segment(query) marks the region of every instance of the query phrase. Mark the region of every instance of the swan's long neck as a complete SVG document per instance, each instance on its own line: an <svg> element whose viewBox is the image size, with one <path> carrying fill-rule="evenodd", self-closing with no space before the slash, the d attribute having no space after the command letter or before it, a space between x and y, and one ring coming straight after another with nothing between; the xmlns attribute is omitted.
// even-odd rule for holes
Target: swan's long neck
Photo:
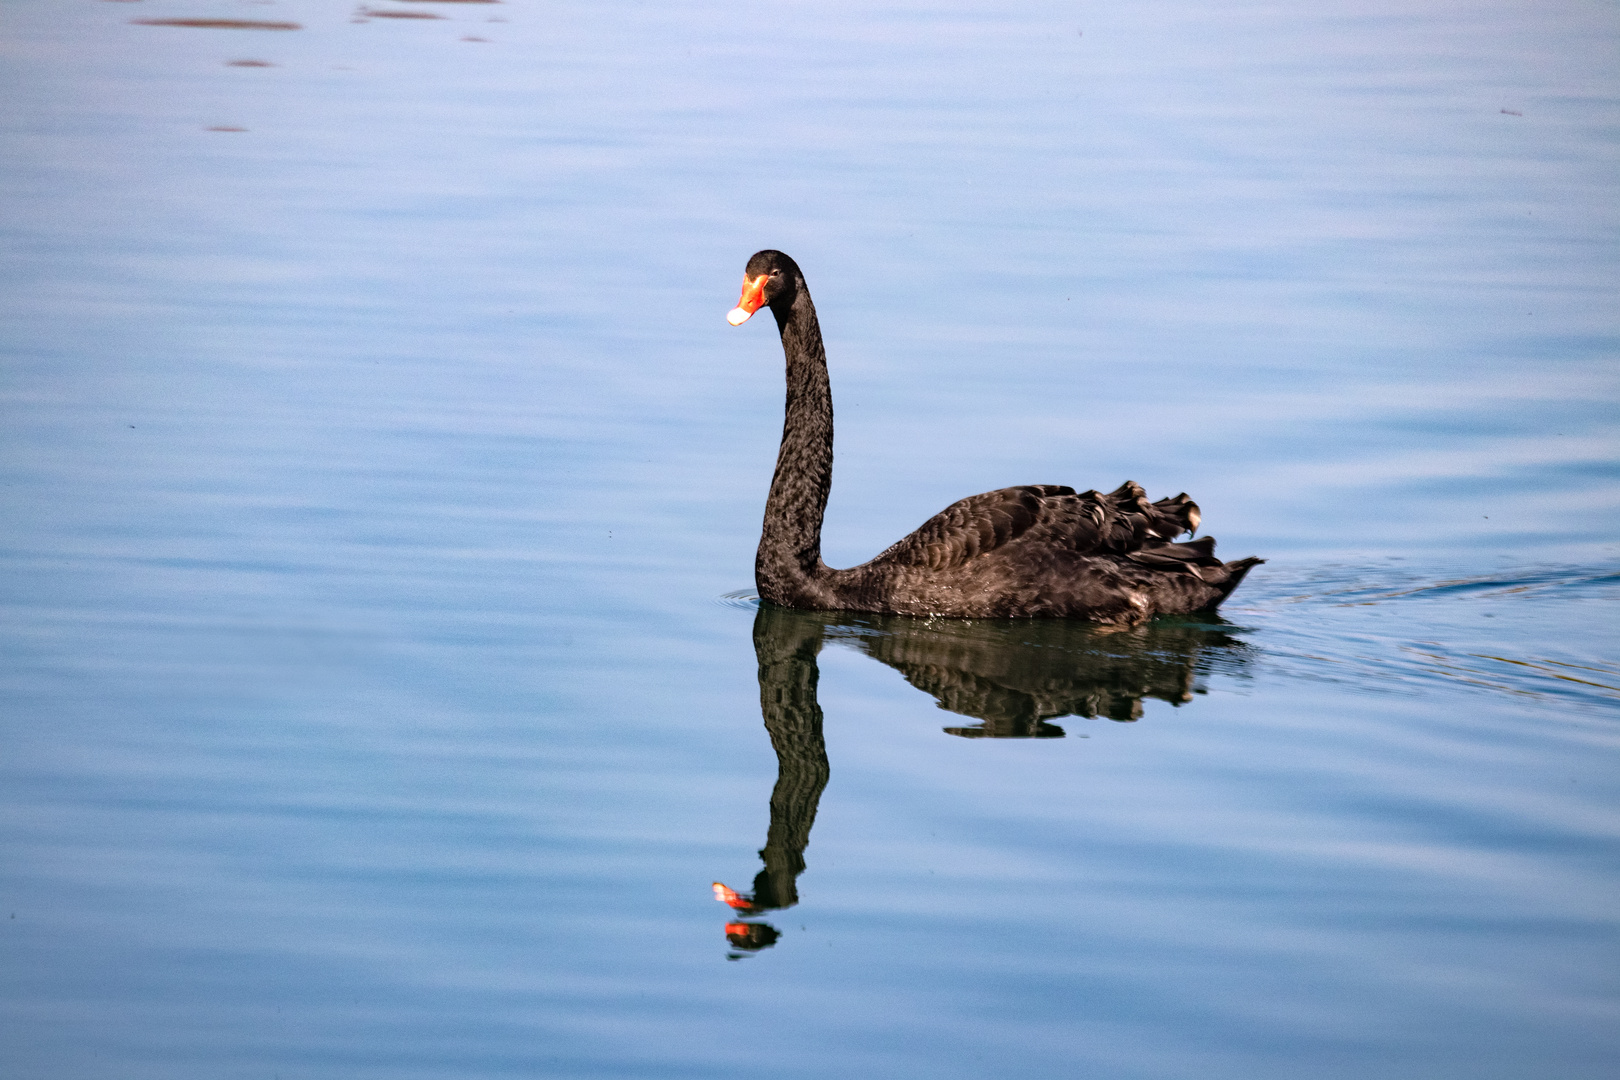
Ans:
<svg viewBox="0 0 1620 1080"><path fill-rule="evenodd" d="M833 413L825 353L814 305L801 279L788 310L772 309L778 322L786 360L786 408L782 442L765 512L762 535L756 558L756 582L761 597L790 606L819 606L817 581L828 571L821 559L820 540L824 512L830 490L833 452Z"/></svg>

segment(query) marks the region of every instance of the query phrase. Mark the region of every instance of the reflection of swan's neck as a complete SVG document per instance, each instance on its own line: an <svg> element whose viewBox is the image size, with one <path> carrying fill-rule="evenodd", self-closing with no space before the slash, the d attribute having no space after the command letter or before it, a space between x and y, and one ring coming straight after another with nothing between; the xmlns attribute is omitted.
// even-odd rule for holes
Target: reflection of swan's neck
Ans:
<svg viewBox="0 0 1620 1080"><path fill-rule="evenodd" d="M823 715L817 700L818 656L823 631L820 622L799 620L778 611L762 610L756 621L755 638L762 716L779 761L779 775L771 796L769 829L766 844L760 853L765 865L755 880L753 903L758 909L785 908L797 903L796 878L805 868L804 853L829 771L823 735Z"/></svg>
<svg viewBox="0 0 1620 1080"><path fill-rule="evenodd" d="M790 606L819 606L817 583L827 570L821 559L820 540L824 512L830 490L833 453L833 412L824 346L816 313L807 288L800 279L791 305L785 311L774 307L786 359L786 404L783 436L766 508L760 545L756 557L756 583L762 598Z"/></svg>

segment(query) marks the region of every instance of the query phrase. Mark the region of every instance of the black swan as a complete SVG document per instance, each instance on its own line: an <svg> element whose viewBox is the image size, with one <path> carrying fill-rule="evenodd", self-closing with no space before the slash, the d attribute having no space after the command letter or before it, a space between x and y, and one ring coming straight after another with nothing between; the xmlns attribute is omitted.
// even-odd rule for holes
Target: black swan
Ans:
<svg viewBox="0 0 1620 1080"><path fill-rule="evenodd" d="M787 607L966 618L1068 617L1126 626L1158 616L1214 610L1261 560L1249 557L1225 564L1213 555L1213 537L1175 544L1174 537L1197 530L1200 510L1185 494L1149 503L1141 486L1129 481L1108 495L1056 485L1027 485L983 493L954 503L870 561L848 569L829 568L821 558L820 539L833 462L833 415L825 352L816 312L800 268L788 255L767 248L747 262L741 298L727 320L737 326L768 304L778 324L786 360L786 405L783 437L766 507L754 574L760 598Z"/></svg>

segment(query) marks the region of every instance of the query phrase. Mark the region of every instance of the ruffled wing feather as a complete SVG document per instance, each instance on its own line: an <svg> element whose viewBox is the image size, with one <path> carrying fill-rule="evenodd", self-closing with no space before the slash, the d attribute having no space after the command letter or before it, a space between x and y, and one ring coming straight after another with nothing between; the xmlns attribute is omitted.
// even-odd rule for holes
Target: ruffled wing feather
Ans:
<svg viewBox="0 0 1620 1080"><path fill-rule="evenodd" d="M1199 509L1185 494L1151 504L1139 484L1128 482L1107 495L1092 491L1081 493L1062 485L1027 485L983 493L955 502L872 561L899 566L916 566L938 571L956 568L1027 536L1030 541L1068 549L1082 555L1143 555L1145 565L1196 565L1211 556L1212 540L1171 545L1173 537L1197 529Z"/></svg>

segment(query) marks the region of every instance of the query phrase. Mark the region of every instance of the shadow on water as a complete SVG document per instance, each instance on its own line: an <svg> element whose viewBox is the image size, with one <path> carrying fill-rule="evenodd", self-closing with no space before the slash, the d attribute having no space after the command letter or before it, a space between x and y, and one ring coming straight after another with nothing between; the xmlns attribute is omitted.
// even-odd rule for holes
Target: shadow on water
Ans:
<svg viewBox="0 0 1620 1080"><path fill-rule="evenodd" d="M827 641L845 643L899 671L909 683L934 697L940 708L981 721L974 726L945 726L945 733L968 738L1062 738L1065 730L1049 721L1060 716L1103 717L1127 723L1141 718L1148 697L1181 705L1203 691L1203 680L1214 671L1239 674L1252 658L1252 649L1230 632L1236 628L1215 616L1194 620L1161 620L1132 629L1112 630L1066 620L922 620L900 616L798 611L764 604L757 610L753 631L763 720L779 762L778 778L770 799L770 826L751 894L742 894L716 881L715 896L739 913L725 928L732 960L774 945L781 934L768 923L748 918L798 904L797 883L821 795L830 775L817 692L819 651Z"/></svg>

